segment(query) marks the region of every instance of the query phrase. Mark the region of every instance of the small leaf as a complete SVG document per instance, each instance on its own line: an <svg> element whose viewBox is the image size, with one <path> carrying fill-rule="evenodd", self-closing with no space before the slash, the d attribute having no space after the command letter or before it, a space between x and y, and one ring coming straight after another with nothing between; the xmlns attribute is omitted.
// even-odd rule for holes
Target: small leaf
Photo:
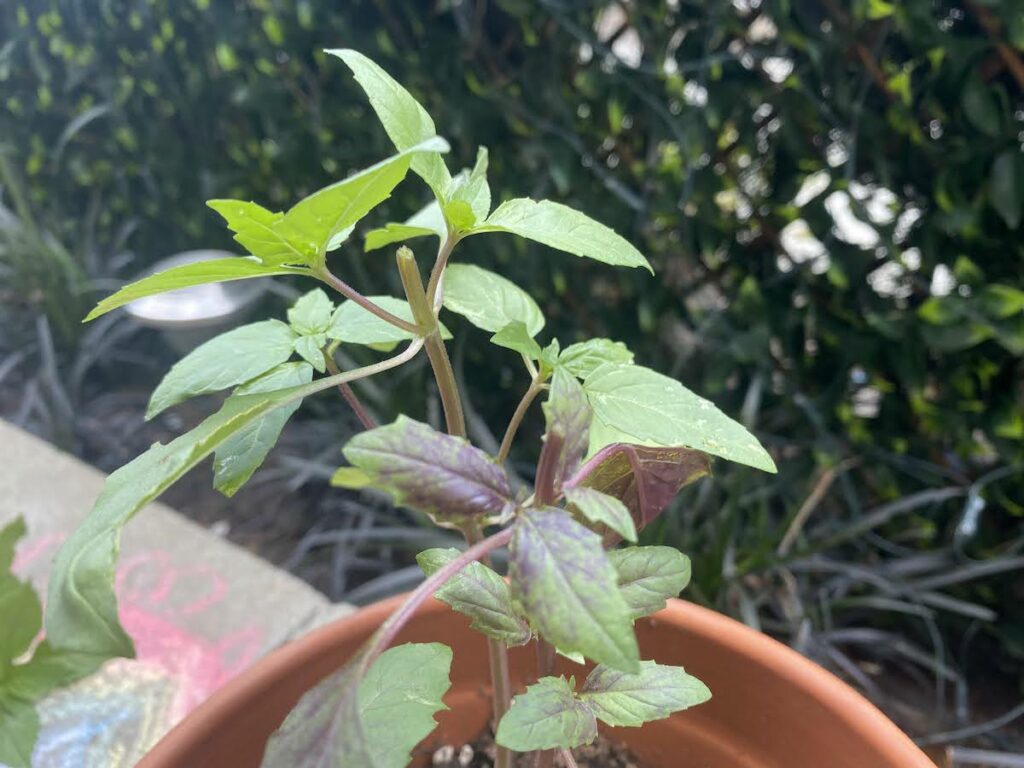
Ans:
<svg viewBox="0 0 1024 768"><path fill-rule="evenodd" d="M725 415L709 401L696 395L677 381L642 366L603 364L587 377L584 388L594 410L595 420L636 440L622 439L615 442L641 442L650 441L663 446L685 446L772 473L777 471L774 462L757 440L742 425ZM592 443L591 451L603 447Z"/></svg>
<svg viewBox="0 0 1024 768"><path fill-rule="evenodd" d="M1010 149L997 156L992 167L989 180L989 198L991 203L1010 229L1017 229L1020 224L1024 207L1024 160L1019 149Z"/></svg>
<svg viewBox="0 0 1024 768"><path fill-rule="evenodd" d="M26 652L41 627L41 605L31 585L16 578L11 571L16 543L24 536L26 529L23 519L19 517L0 530L0 616L3 620L0 624L0 680L4 679L4 667Z"/></svg>
<svg viewBox="0 0 1024 768"><path fill-rule="evenodd" d="M296 400L241 429L216 449L214 461L214 487L229 498L243 485L261 465L277 441L285 424L301 404L301 400ZM243 395L273 391L310 383L314 372L308 363L290 362L278 366L260 377L236 389L234 395Z"/></svg>
<svg viewBox="0 0 1024 768"><path fill-rule="evenodd" d="M637 669L639 655L628 607L617 589L617 578L604 550L599 536L578 523L564 510L545 508L528 510L517 517L510 547L510 579L513 596L523 607L531 624L547 640L568 653L578 652L600 663L627 670Z"/></svg>
<svg viewBox="0 0 1024 768"><path fill-rule="evenodd" d="M462 200L453 200L444 204L442 208L445 220L450 224L453 231L461 233L469 231L476 222L472 209L468 203Z"/></svg>
<svg viewBox="0 0 1024 768"><path fill-rule="evenodd" d="M469 518L500 519L512 509L511 489L505 471L484 453L463 439L438 432L428 425L401 416L394 423L358 434L351 439L342 451L349 462L372 478L373 487L391 493L396 503L424 512L440 524L460 525Z"/></svg>
<svg viewBox="0 0 1024 768"><path fill-rule="evenodd" d="M588 460L566 484L571 487L581 485L595 489L621 500L629 510L638 530L642 530L662 512L684 486L709 474L709 460L706 454L683 447L654 447L616 443L605 447ZM598 428L598 422L595 418L590 429Z"/></svg>
<svg viewBox="0 0 1024 768"><path fill-rule="evenodd" d="M507 279L493 272L474 265L451 264L444 273L443 301L445 308L463 316L476 327L495 333L513 322L522 322L526 327L530 336L534 336L544 327L545 321L540 309L530 295Z"/></svg>
<svg viewBox="0 0 1024 768"><path fill-rule="evenodd" d="M315 335L302 336L295 340L294 345L294 351L320 373L324 373L326 369L326 360L322 351L327 341L327 337L325 333L313 334Z"/></svg>
<svg viewBox="0 0 1024 768"><path fill-rule="evenodd" d="M475 165L471 172L463 179L457 178L454 183L449 197L451 201L463 202L467 204L472 217L467 228L485 220L490 212L491 194L487 180L488 154L486 147L479 147Z"/></svg>
<svg viewBox="0 0 1024 768"><path fill-rule="evenodd" d="M298 335L307 335L322 333L328 329L334 309L334 305L322 289L317 288L300 297L287 312L288 322Z"/></svg>
<svg viewBox="0 0 1024 768"><path fill-rule="evenodd" d="M252 258L236 257L201 261L172 268L149 276L126 286L99 302L83 321L90 321L112 310L142 298L197 285L271 276L295 274L305 275L310 273L305 269L283 266L267 266Z"/></svg>
<svg viewBox="0 0 1024 768"><path fill-rule="evenodd" d="M573 344L562 351L558 358L557 362L575 376L582 379L586 378L603 363L633 364L633 353L622 343L603 338L595 338L584 342Z"/></svg>
<svg viewBox="0 0 1024 768"><path fill-rule="evenodd" d="M417 237L435 235L443 240L447 235L447 224L438 202L434 200L407 220L404 224L389 223L384 228L372 230L367 233L364 248L367 252L398 242Z"/></svg>
<svg viewBox="0 0 1024 768"><path fill-rule="evenodd" d="M971 124L984 134L990 137L998 137L1002 130L1002 121L999 101L994 90L978 77L971 77L966 82L961 98L964 111Z"/></svg>
<svg viewBox="0 0 1024 768"><path fill-rule="evenodd" d="M371 346L388 345L392 347L399 342L414 339L415 335L383 320L353 301L344 301L336 308L327 332L328 338L348 343L354 343ZM369 296L369 300L394 315L409 322L414 322L411 309L406 301L388 296ZM441 333L443 339L451 339L451 333L442 324Z"/></svg>
<svg viewBox="0 0 1024 768"><path fill-rule="evenodd" d="M496 345L516 351L534 360L541 358L542 351L539 345L530 335L525 324L518 320L507 325L491 337L490 342Z"/></svg>
<svg viewBox="0 0 1024 768"><path fill-rule="evenodd" d="M607 555L618 576L619 589L634 619L657 612L665 607L667 599L677 597L690 581L691 569L690 559L674 548L666 546L642 546L610 550Z"/></svg>
<svg viewBox="0 0 1024 768"><path fill-rule="evenodd" d="M483 224L475 228L472 232L508 232L578 256L589 258L612 265L645 268L653 274L653 270L644 256L627 241L608 227L565 205L545 200L539 202L525 197L503 202Z"/></svg>
<svg viewBox="0 0 1024 768"><path fill-rule="evenodd" d="M611 726L637 727L651 721L665 718L674 713L710 700L711 694L706 685L696 678L687 674L683 668L657 664L653 661L641 661L639 673L631 674L599 666L590 674L580 691L579 698L599 719Z"/></svg>
<svg viewBox="0 0 1024 768"><path fill-rule="evenodd" d="M570 683L563 677L543 677L527 688L526 692L514 698L511 706L500 722L496 734L496 743L509 749L522 752L559 748L572 748L593 742L597 735L596 719L587 706L577 699Z"/></svg>
<svg viewBox="0 0 1024 768"><path fill-rule="evenodd" d="M435 135L436 131L432 120L424 108L410 95L408 91L379 66L361 53L347 49L332 49L324 52L341 58L352 71L358 84L362 87L389 137L398 150L405 150ZM452 183L451 176L440 154L428 154L415 157L411 167L431 188L439 199L444 199Z"/></svg>
<svg viewBox="0 0 1024 768"><path fill-rule="evenodd" d="M266 768L349 768L403 768L409 764L412 749L436 727L435 714L447 708L442 700L450 685L451 649L439 643L398 645L382 653L359 680L363 669L358 658L308 691L269 740L262 764Z"/></svg>
<svg viewBox="0 0 1024 768"><path fill-rule="evenodd" d="M538 467L542 467L549 461L554 461L554 471L551 477L555 496L560 494L564 480L577 470L587 449L589 428L592 416L591 409L581 386L572 375L556 367L547 399L542 406L546 419L546 431L544 437L544 445ZM548 456L549 451L557 451L557 458L551 460Z"/></svg>
<svg viewBox="0 0 1024 768"><path fill-rule="evenodd" d="M287 264L304 265L313 263L317 257L317 244L305 233L297 229L293 223L286 221L284 213L270 211L254 202L228 199L207 200L207 205L223 217L229 229L235 233L234 238L248 252L268 266Z"/></svg>
<svg viewBox="0 0 1024 768"><path fill-rule="evenodd" d="M576 510L593 523L609 528L628 541L636 542L637 534L634 522L626 505L617 498L588 487L565 488L566 501Z"/></svg>
<svg viewBox="0 0 1024 768"><path fill-rule="evenodd" d="M479 562L473 562L446 582L435 593L435 597L472 619L472 628L512 646L523 645L531 639L532 633L529 627L514 609L509 586L503 578L490 568ZM428 577L459 555L459 550L435 548L426 550L417 555L417 562Z"/></svg>
<svg viewBox="0 0 1024 768"><path fill-rule="evenodd" d="M176 363L153 392L146 414L146 419L151 419L165 409L197 395L215 392L247 382L291 358L296 335L289 326L277 320L267 320L239 327L205 342Z"/></svg>

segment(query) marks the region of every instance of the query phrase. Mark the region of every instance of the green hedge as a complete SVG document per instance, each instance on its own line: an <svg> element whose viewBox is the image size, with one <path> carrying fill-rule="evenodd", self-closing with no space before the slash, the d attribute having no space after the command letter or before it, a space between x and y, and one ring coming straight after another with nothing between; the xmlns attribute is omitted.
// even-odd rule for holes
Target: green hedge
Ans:
<svg viewBox="0 0 1024 768"><path fill-rule="evenodd" d="M793 526L795 554L824 546L872 562L899 552L936 548L980 558L1011 552L1024 515L1022 472L1005 471L982 492L987 504L976 530L965 525L963 498L919 507L875 529L878 541L845 536L870 507L930 488L967 485L1001 467L1024 463L1024 248L1019 235L1024 197L1024 157L1021 153L1024 16L1014 1L958 4L920 0L631 3L494 0L490 2L201 0L11 1L0 8L0 137L12 146L34 203L65 223L66 241L88 220L107 243L132 225L127 241L141 265L176 250L231 242L203 199L246 196L278 207L389 152L385 139L344 70L318 51L324 47L355 46L380 62L421 99L453 146L453 161L468 164L478 143L490 146L494 194L558 197L614 226L648 253L659 277L630 276L505 241L474 257L499 264L540 296L555 332L576 325L629 342L642 362L668 371L756 427L782 459L777 479L729 469L666 525L665 533L694 544L707 600L734 608L752 578L779 566L782 535ZM1020 606L997 581L959 587L958 595L997 608L1004 640L1024 633ZM415 210L424 193L410 182L390 204L394 217ZM476 404L486 414L504 414L517 394L513 385ZM358 279L376 279L380 258L352 255ZM814 487L825 488L806 526L792 523ZM508 369L488 365L495 384L507 385ZM835 228L835 211L854 219L844 232Z"/></svg>

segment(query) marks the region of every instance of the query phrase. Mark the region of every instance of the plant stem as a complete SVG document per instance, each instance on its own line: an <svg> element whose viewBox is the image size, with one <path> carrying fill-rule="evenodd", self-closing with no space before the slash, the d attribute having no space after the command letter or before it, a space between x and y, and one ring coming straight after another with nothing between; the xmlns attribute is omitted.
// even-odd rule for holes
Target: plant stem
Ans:
<svg viewBox="0 0 1024 768"><path fill-rule="evenodd" d="M560 464L560 457L564 443L563 437L555 432L547 435L538 461L535 479L535 489L534 493L537 506L549 506L554 503L556 496L555 488L556 480L556 473Z"/></svg>
<svg viewBox="0 0 1024 768"><path fill-rule="evenodd" d="M422 335L444 409L448 433L460 437L466 437L465 421L455 376L443 341L440 334L440 327L426 295L415 259L411 250L403 246L397 252L397 262L404 289L417 325L417 333Z"/></svg>
<svg viewBox="0 0 1024 768"><path fill-rule="evenodd" d="M410 333L417 333L417 326L391 313L371 301L328 270L325 265L312 272L315 276L332 287L344 296L381 319Z"/></svg>
<svg viewBox="0 0 1024 768"><path fill-rule="evenodd" d="M435 312L439 309L442 297L439 292L441 279L451 253L460 238L449 230L448 236L444 240L439 248L437 257L431 271L426 292L430 305Z"/></svg>
<svg viewBox="0 0 1024 768"><path fill-rule="evenodd" d="M517 407L509 423L501 443L497 458L498 462L503 464L507 459L515 436L532 402L543 388L539 375L533 378L529 387Z"/></svg>
<svg viewBox="0 0 1024 768"><path fill-rule="evenodd" d="M407 348L397 355L370 365L346 371L316 380L310 384L295 390L295 398L301 398L356 380L372 376L399 366L412 359L424 345L422 339L414 339ZM248 395L245 397L256 397L256 395Z"/></svg>
<svg viewBox="0 0 1024 768"><path fill-rule="evenodd" d="M388 617L371 640L360 663L363 669L367 669L380 654L392 643L399 632L420 606L428 599L449 579L472 562L482 559L491 551L507 544L512 537L513 529L510 527L478 542L441 567L417 587L394 613Z"/></svg>
<svg viewBox="0 0 1024 768"><path fill-rule="evenodd" d="M374 429L377 425L375 420L370 414L352 388L347 382L338 384L338 390L349 405L364 428L368 430ZM340 371L332 355L325 353L326 366L329 372L333 375L339 375Z"/></svg>
<svg viewBox="0 0 1024 768"><path fill-rule="evenodd" d="M565 764L565 768L578 768L578 765L575 760L571 750L562 748L564 749L559 750Z"/></svg>

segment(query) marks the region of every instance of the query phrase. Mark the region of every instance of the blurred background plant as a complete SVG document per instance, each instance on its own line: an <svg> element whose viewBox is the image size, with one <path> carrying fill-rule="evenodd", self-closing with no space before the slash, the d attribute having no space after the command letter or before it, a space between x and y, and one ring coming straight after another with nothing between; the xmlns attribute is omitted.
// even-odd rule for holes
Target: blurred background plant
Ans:
<svg viewBox="0 0 1024 768"><path fill-rule="evenodd" d="M84 330L73 322L96 297L174 251L234 245L203 199L240 196L281 207L391 151L350 79L319 50L352 45L379 61L423 102L453 146L453 162L470 165L477 144L489 146L495 199L518 195L559 198L615 227L648 254L659 276L625 275L499 238L466 253L533 291L563 343L581 330L626 341L642 363L668 372L755 428L780 461L777 477L726 466L687 493L652 535L674 542L695 559L694 598L774 633L854 681L924 741L1019 752L1024 672L1024 249L1019 236L1024 203L1024 8L1018 0L811 0L672 2L327 0L12 0L0 7L0 132L5 142L0 242L4 304L0 397L3 413L109 469L191 421L186 408L143 428L145 394L176 356L156 335L119 316ZM190 485L170 501L307 578L337 599L367 601L409 586L419 575L408 554L425 543L414 519L379 502L325 487L352 420L319 421L341 405L322 400L308 404L273 461L232 505ZM512 360L482 343L454 350L469 389L475 439L486 448L525 386ZM416 369L384 387L368 384L363 393L383 419L419 400L426 379ZM351 248L338 258L357 284L385 291L389 261ZM389 204L393 220L425 203L424 190L409 182ZM437 419L437 398L429 398L423 416ZM513 456L525 476L533 456ZM116 423L116 442L100 435Z"/></svg>

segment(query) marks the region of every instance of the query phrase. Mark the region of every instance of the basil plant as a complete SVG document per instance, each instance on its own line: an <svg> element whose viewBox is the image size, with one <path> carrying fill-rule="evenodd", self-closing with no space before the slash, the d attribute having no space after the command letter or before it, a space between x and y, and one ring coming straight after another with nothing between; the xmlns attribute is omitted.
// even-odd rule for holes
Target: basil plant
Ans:
<svg viewBox="0 0 1024 768"><path fill-rule="evenodd" d="M231 496L256 472L302 399L338 388L367 429L349 440L333 483L348 488L373 488L465 536L466 549L428 549L416 558L427 578L343 669L306 694L267 745L265 766L397 768L408 764L413 747L431 732L448 686L452 650L440 643L390 645L401 628L431 595L469 617L489 643L498 768L508 768L514 752L537 752L538 766L595 739L599 721L612 726L638 726L708 700L708 688L682 669L642 658L633 625L684 589L691 573L688 558L669 546L636 546L638 532L659 515L682 487L707 473L712 455L774 473L772 458L746 429L673 379L636 363L626 345L603 337L563 346L555 339L539 342L546 320L533 297L500 274L458 260L457 246L468 238L506 233L613 267L653 270L643 254L611 229L562 203L518 197L493 205L487 178L488 150L480 148L474 166L453 176L443 158L449 147L422 106L380 67L354 50L330 50L351 70L396 149L395 155L314 193L282 213L242 200L210 200L248 255L181 266L132 283L98 304L88 320L144 296L204 283L283 275L301 276L321 283L294 303L284 319L269 319L236 328L202 345L174 365L152 395L148 417L198 394L231 390L222 407L189 432L166 444L159 443L111 475L86 522L67 540L56 559L44 620L49 648L91 659L133 655L133 643L119 623L113 583L121 527L140 509L212 453L215 488ZM496 456L469 443L459 391L446 350L442 310L461 316L522 363L526 391L510 419ZM328 268L328 255L348 245L355 226L411 172L429 187L434 201L407 220L365 233L366 252L415 240L436 253L427 273L408 246L397 247L396 264L404 296L363 295ZM377 426L349 386L354 380L385 374L422 354L429 360L444 410L446 433L404 416ZM546 424L532 491L515 493L504 465L526 412L540 399ZM536 643L537 678L514 698L508 678L507 648ZM383 355L378 363L340 371L333 356L340 345L367 345ZM556 654L594 665L581 679L554 674ZM488 566L489 552L508 547L508 580Z"/></svg>

